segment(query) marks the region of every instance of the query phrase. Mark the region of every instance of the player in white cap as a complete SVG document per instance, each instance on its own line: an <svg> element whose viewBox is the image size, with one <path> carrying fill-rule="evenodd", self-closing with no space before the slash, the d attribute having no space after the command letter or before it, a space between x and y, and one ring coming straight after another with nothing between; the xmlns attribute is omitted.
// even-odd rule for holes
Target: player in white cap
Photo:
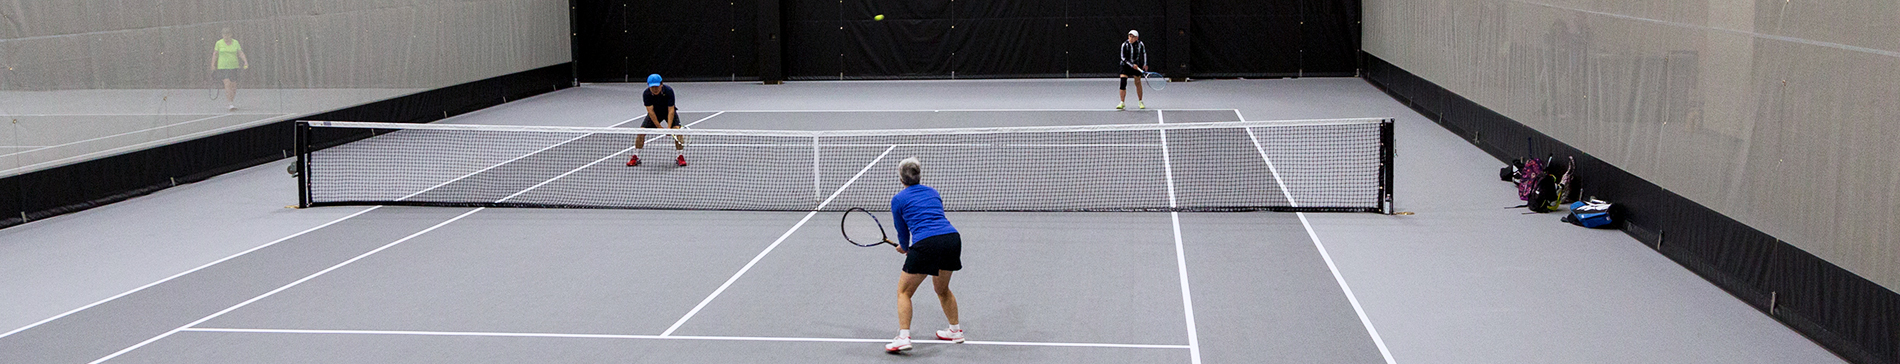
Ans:
<svg viewBox="0 0 1900 364"><path fill-rule="evenodd" d="M1135 84L1137 89L1138 107L1144 109L1142 76L1148 71L1145 45L1139 41L1139 32L1131 29L1127 34L1126 41L1120 46L1120 101L1118 101L1117 110L1125 109L1126 89L1131 77L1135 78Z"/></svg>

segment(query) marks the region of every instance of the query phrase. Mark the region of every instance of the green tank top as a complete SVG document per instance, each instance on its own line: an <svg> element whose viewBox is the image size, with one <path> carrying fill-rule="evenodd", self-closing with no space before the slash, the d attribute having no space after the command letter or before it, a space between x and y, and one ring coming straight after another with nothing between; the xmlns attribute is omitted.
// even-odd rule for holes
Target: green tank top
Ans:
<svg viewBox="0 0 1900 364"><path fill-rule="evenodd" d="M217 55L216 69L236 69L243 68L239 56L241 49L241 45L234 39L228 43L222 39L215 41L214 49Z"/></svg>

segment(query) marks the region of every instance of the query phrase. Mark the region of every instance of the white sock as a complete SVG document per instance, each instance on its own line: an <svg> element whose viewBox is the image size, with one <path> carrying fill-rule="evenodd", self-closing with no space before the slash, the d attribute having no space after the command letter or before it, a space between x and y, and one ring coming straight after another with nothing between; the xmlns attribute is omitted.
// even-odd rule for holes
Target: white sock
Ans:
<svg viewBox="0 0 1900 364"><path fill-rule="evenodd" d="M904 330L900 330L899 337L905 338L909 338L911 336L910 334L910 330L906 329Z"/></svg>
<svg viewBox="0 0 1900 364"><path fill-rule="evenodd" d="M952 331L960 331L960 325L955 324L951 324L950 326L949 324L949 330Z"/></svg>

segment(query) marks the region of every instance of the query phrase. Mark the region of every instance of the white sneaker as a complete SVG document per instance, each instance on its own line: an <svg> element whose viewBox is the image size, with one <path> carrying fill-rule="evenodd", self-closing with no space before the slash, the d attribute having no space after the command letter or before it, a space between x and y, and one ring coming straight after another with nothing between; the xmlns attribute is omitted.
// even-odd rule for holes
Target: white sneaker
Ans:
<svg viewBox="0 0 1900 364"><path fill-rule="evenodd" d="M235 106L233 103L232 105L228 105L228 110L233 111L237 108Z"/></svg>
<svg viewBox="0 0 1900 364"><path fill-rule="evenodd" d="M939 340L943 340L950 341L954 343L965 343L964 331L959 329L954 330L946 329L942 330L937 330L936 334Z"/></svg>
<svg viewBox="0 0 1900 364"><path fill-rule="evenodd" d="M899 336L893 339L893 341L885 346L886 352L895 353L912 349L912 344L909 337Z"/></svg>

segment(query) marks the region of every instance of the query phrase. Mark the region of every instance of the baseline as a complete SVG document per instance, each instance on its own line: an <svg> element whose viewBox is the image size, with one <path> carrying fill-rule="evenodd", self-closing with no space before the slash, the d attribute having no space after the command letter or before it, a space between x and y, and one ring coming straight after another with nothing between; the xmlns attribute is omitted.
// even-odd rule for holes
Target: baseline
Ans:
<svg viewBox="0 0 1900 364"><path fill-rule="evenodd" d="M94 364L104 362L196 325L215 318L298 285L379 252L417 237L478 212L487 208L476 208L422 230L349 259L257 296L146 340L90 362Z"/></svg>
<svg viewBox="0 0 1900 364"><path fill-rule="evenodd" d="M827 338L790 337L712 336L683 336L603 334L529 333L501 332L432 331L381 330L330 330L274 329L212 328L189 328L180 331L193 332L294 334L343 335L383 335L440 336L511 337L611 339L656 340L690 340L812 342L879 343L889 342L889 339ZM1161 349L1189 349L1187 345L1095 343L989 341L967 341L963 344L983 345L1049 347L1083 347ZM914 343L937 344L955 344L949 341L925 340Z"/></svg>

